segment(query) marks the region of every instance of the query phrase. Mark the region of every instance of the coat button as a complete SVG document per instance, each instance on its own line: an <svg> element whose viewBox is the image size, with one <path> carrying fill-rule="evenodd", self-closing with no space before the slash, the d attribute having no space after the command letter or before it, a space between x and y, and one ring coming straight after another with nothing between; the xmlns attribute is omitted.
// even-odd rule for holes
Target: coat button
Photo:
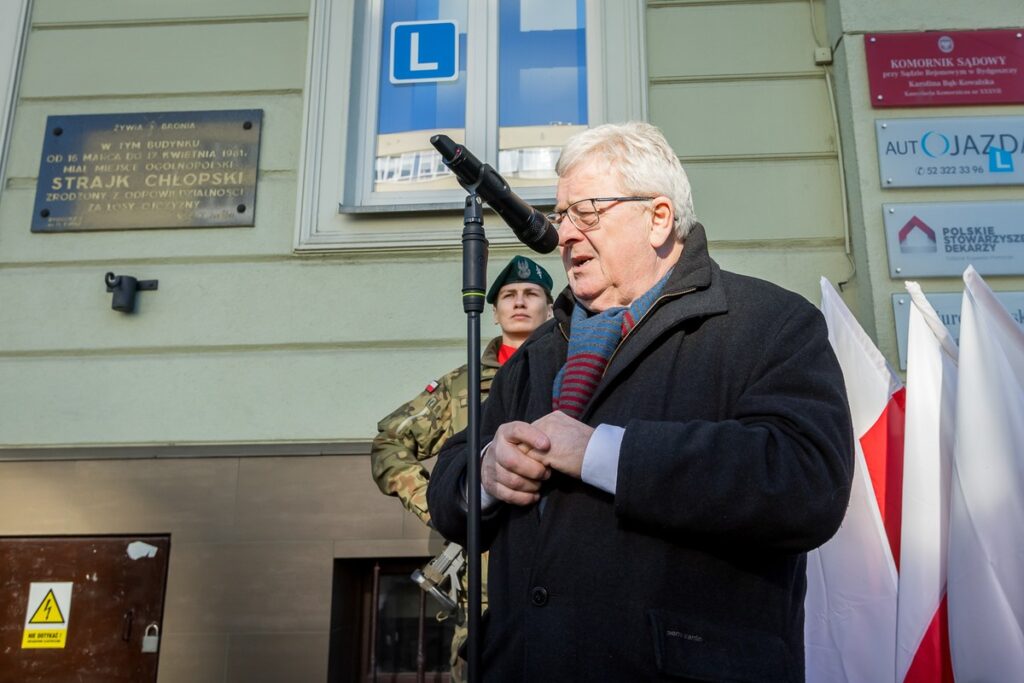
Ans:
<svg viewBox="0 0 1024 683"><path fill-rule="evenodd" d="M531 591L531 601L536 607L544 606L548 601L548 593L546 589L542 587L534 587Z"/></svg>

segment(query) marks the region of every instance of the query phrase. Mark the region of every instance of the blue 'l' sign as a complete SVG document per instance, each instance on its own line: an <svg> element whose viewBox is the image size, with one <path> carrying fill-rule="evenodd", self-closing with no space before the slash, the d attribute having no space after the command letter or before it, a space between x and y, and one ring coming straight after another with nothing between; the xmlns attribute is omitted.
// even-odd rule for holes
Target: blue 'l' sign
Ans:
<svg viewBox="0 0 1024 683"><path fill-rule="evenodd" d="M458 33L456 21L417 21L415 22L394 22L391 27L391 59L390 82L394 84L405 83L449 81L458 80Z"/></svg>
<svg viewBox="0 0 1024 683"><path fill-rule="evenodd" d="M1012 173L1014 169L1013 157L1009 151L1001 148L990 147L988 152L989 158L989 171L992 173Z"/></svg>

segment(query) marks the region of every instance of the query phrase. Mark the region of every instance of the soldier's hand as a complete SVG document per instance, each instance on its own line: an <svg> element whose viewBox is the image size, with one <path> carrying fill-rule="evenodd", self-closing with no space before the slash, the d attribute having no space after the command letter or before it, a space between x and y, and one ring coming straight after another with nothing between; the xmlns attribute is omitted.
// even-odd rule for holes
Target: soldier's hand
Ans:
<svg viewBox="0 0 1024 683"><path fill-rule="evenodd" d="M541 483L550 477L550 469L539 460L550 445L550 440L544 432L525 422L510 422L499 427L481 462L481 481L484 488L491 496L508 503L523 506L538 502Z"/></svg>
<svg viewBox="0 0 1024 683"><path fill-rule="evenodd" d="M532 426L547 435L549 440L549 447L542 452L536 454L544 464L553 469L577 479L581 477L583 458L591 437L595 429L560 411L555 411L533 422Z"/></svg>

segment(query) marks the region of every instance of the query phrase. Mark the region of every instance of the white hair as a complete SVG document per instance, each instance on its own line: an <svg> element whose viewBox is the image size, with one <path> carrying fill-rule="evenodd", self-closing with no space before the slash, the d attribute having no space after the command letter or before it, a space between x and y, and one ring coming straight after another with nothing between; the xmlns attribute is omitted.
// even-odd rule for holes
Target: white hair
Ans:
<svg viewBox="0 0 1024 683"><path fill-rule="evenodd" d="M675 231L680 242L684 241L693 225L697 222L694 210L690 183L681 163L659 128L644 122L628 122L620 124L604 124L581 132L569 139L563 149L556 167L557 176L562 177L583 161L604 160L619 176L624 192L636 195L656 194L667 196L672 202L676 222Z"/></svg>

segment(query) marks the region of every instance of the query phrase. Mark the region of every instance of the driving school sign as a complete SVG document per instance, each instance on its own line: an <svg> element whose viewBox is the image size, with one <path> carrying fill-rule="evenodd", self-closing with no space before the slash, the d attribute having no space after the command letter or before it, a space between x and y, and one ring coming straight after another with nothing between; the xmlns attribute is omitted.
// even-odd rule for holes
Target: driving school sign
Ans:
<svg viewBox="0 0 1024 683"><path fill-rule="evenodd" d="M1024 185L1024 117L980 117L885 119L876 120L876 135L882 188L903 187L1001 185Z"/></svg>

